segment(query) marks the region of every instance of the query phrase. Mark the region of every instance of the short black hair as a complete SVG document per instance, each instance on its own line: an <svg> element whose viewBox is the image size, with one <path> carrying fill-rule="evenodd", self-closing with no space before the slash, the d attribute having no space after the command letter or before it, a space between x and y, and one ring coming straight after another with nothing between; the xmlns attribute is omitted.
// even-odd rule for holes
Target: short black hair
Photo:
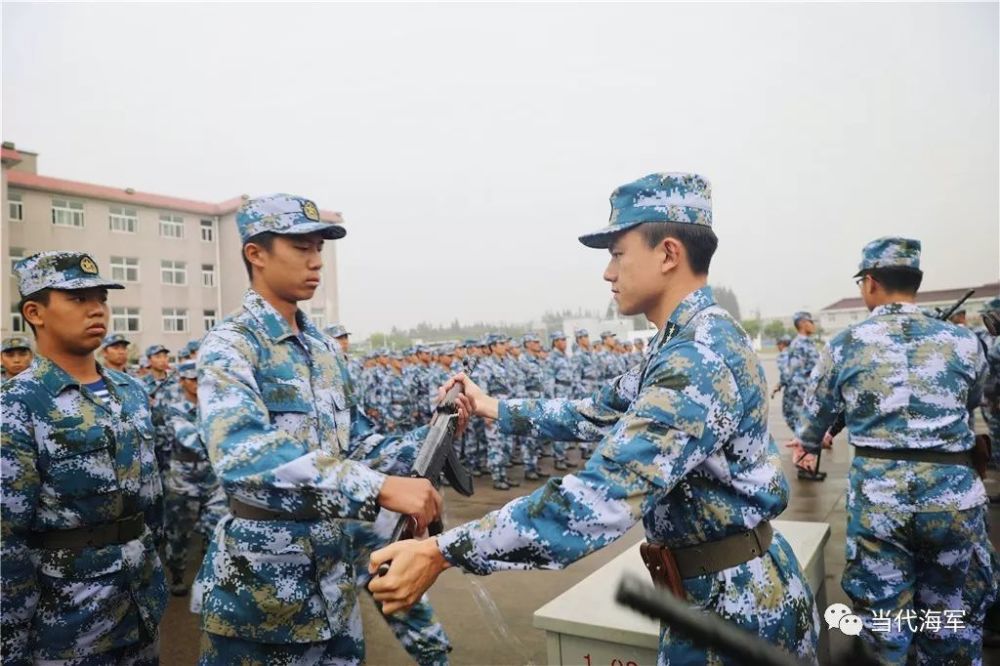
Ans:
<svg viewBox="0 0 1000 666"><path fill-rule="evenodd" d="M900 293L908 295L916 294L922 282L923 272L917 269L901 267L873 268L866 273L883 286L885 290L891 293Z"/></svg>
<svg viewBox="0 0 1000 666"><path fill-rule="evenodd" d="M692 271L697 275L706 275L709 270L711 260L718 246L718 239L711 227L700 224L690 224L669 222L661 223L642 223L638 228L649 248L654 248L668 237L676 238L684 247L687 253Z"/></svg>
<svg viewBox="0 0 1000 666"><path fill-rule="evenodd" d="M43 289L22 297L19 302L18 311L21 315L22 319L31 329L33 334L37 339L37 334L35 328L24 315L24 307L30 300L46 306L49 304L52 288L43 288Z"/></svg>
<svg viewBox="0 0 1000 666"><path fill-rule="evenodd" d="M244 252L246 245L252 243L258 245L271 253L273 247L274 241L277 234L269 231L265 231L254 235L247 239L241 247L241 257L249 278L252 282L252 265L247 259Z"/></svg>

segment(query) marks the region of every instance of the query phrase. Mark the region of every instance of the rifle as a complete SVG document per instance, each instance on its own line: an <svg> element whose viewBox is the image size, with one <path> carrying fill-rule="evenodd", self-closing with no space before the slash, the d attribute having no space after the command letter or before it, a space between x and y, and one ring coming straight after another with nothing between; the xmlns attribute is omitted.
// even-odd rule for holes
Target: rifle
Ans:
<svg viewBox="0 0 1000 666"><path fill-rule="evenodd" d="M459 460L454 449L453 441L457 420L456 396L462 391L462 385L458 382L448 392L436 408L430 423L430 427L412 467L411 476L417 478L425 478L431 482L435 488L439 488L442 474L456 491L465 496L471 496L474 491L472 477ZM401 515L390 537L390 543L412 537L412 519L406 515ZM443 522L438 518L428 526L428 531L431 536L439 534L443 531ZM389 563L384 563L379 567L378 575L382 576L389 571Z"/></svg>
<svg viewBox="0 0 1000 666"><path fill-rule="evenodd" d="M711 613L699 611L665 590L649 586L636 575L627 573L621 577L615 598L618 602L655 620L662 622L687 639L701 647L717 650L739 663L756 664L767 666L800 666L807 662L763 640L758 636Z"/></svg>
<svg viewBox="0 0 1000 666"><path fill-rule="evenodd" d="M804 480L816 480L821 481L826 478L826 473L820 472L819 469L822 447L813 455L816 455L816 464L814 470L798 469L798 478ZM953 314L975 293L975 289L969 289L962 297L946 310L943 311L939 309L935 318L944 321L948 321ZM846 424L845 412L841 411L837 416L828 431L833 438L842 431ZM811 452L806 451L795 461L796 467Z"/></svg>

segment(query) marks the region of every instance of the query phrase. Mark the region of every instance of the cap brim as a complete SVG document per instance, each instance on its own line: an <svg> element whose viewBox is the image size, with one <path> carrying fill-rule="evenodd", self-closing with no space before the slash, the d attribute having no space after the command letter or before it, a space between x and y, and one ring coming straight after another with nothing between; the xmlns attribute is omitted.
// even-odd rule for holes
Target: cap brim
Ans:
<svg viewBox="0 0 1000 666"><path fill-rule="evenodd" d="M90 288L124 289L125 285L98 277L96 278L77 278L50 285L50 288L62 290L78 290Z"/></svg>
<svg viewBox="0 0 1000 666"><path fill-rule="evenodd" d="M324 239L333 240L343 238L347 232L345 228L336 224L321 222L303 222L279 231L275 229L274 233L282 235L300 235L314 233L320 233Z"/></svg>
<svg viewBox="0 0 1000 666"><path fill-rule="evenodd" d="M582 235L578 237L579 241L585 246L596 249L606 249L610 247L616 237L625 231L643 223L638 221L633 223L609 226L594 232Z"/></svg>

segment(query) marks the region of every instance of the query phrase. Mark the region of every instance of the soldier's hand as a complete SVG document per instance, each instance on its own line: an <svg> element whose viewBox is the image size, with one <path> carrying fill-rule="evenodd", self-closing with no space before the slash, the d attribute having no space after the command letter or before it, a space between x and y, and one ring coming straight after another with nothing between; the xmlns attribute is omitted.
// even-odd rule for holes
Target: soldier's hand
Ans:
<svg viewBox="0 0 1000 666"><path fill-rule="evenodd" d="M459 438L464 432L468 424L469 419L475 412L475 405L474 401L463 393L461 393L456 397L457 417L456 429L454 434L454 438Z"/></svg>
<svg viewBox="0 0 1000 666"><path fill-rule="evenodd" d="M416 533L422 533L433 520L440 517L443 507L443 497L427 479L390 476L384 482L379 492L378 501L379 505L389 510L410 516L416 523Z"/></svg>
<svg viewBox="0 0 1000 666"><path fill-rule="evenodd" d="M458 373L452 377L439 389L438 400L441 400L454 384L459 383L463 384L463 393L470 400L473 414L483 417L496 419L498 415L498 401L494 398L490 397L464 373Z"/></svg>
<svg viewBox="0 0 1000 666"><path fill-rule="evenodd" d="M440 573L451 566L439 551L436 538L419 541L411 540L398 541L372 553L370 557L369 572L374 575L383 563L390 563L388 572L382 577L375 576L368 586L375 600L382 604L382 612L386 615L409 608L419 600L424 593L436 580Z"/></svg>
<svg viewBox="0 0 1000 666"><path fill-rule="evenodd" d="M822 442L822 447L826 449L831 449L833 445L833 437L829 431L827 431L824 436Z"/></svg>

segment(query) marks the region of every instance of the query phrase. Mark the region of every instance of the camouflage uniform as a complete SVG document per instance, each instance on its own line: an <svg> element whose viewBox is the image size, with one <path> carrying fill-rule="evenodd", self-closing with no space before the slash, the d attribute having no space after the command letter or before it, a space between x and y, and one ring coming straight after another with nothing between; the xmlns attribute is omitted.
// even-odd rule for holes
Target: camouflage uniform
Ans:
<svg viewBox="0 0 1000 666"><path fill-rule="evenodd" d="M782 404L783 416L791 431L795 433L798 428L798 419L804 403L811 373L819 358L820 343L812 337L804 334L798 334L791 342L787 350L786 370L787 374ZM804 317L811 319L809 313L801 312L794 316L795 322Z"/></svg>
<svg viewBox="0 0 1000 666"><path fill-rule="evenodd" d="M385 473L408 474L425 428L398 438L376 435L367 419L352 412L353 397L345 393L340 357L332 350L332 342L297 311L298 335L278 312L253 290L247 290L241 310L214 328L204 339L199 357L199 401L201 435L230 504L230 514L220 522L198 576L203 591L201 664L361 663L365 657L361 620L356 600L357 562L372 539L370 523L379 513L378 497ZM278 195L245 203L236 217L243 241L260 230L305 233L312 230L342 236L343 229L320 221L315 204L300 198ZM252 506L276 519L266 520L236 518L236 506Z"/></svg>
<svg viewBox="0 0 1000 666"><path fill-rule="evenodd" d="M552 480L531 495L517 499L481 519L445 532L437 541L442 553L451 563L481 575L504 569L560 568L613 541L642 519L648 539L674 548L709 542L751 529L781 513L787 504L788 486L781 469L777 447L768 432L765 376L746 334L724 309L716 305L708 286L690 293L677 307L653 343L645 361L586 400L501 400L498 423L503 431L599 442L595 454L580 473ZM787 541L777 532L766 554L721 572L683 579L689 603L711 611L806 659L815 660L818 619L809 587ZM651 175L612 194L612 224L608 229L580 238L586 244L605 248L609 236L645 221L665 221L710 224L709 184L696 175ZM661 629L659 663L720 663L724 657L675 636L665 627Z"/></svg>
<svg viewBox="0 0 1000 666"><path fill-rule="evenodd" d="M170 454L173 444L173 433L167 421L167 413L171 404L178 400L180 391L174 374L168 372L163 379L157 380L151 372L143 380L149 398L153 425L156 433L156 451L161 477L164 481L169 470ZM168 350L161 345L153 345L146 350L147 358L159 352Z"/></svg>
<svg viewBox="0 0 1000 666"><path fill-rule="evenodd" d="M546 397L546 369L542 361L526 349L519 359L524 391L521 395L528 398L539 399ZM522 438L524 446L523 453L523 460L526 474L538 474L539 470L538 462L540 450L540 441L537 437L527 436ZM535 336L525 336L524 341L539 341Z"/></svg>
<svg viewBox="0 0 1000 666"><path fill-rule="evenodd" d="M484 424L484 428L487 447L487 464L494 483L508 482L507 466L511 453L511 439L500 431L496 421L485 419L480 419ZM506 398L512 396L512 389L509 378L503 366L502 362L493 355L489 355L480 359L473 374L472 379L492 396Z"/></svg>
<svg viewBox="0 0 1000 666"><path fill-rule="evenodd" d="M187 567L188 547L192 532L197 530L207 543L211 538L217 524L226 514L225 496L212 469L207 452L198 432L197 403L188 400L182 391L180 398L168 408L167 423L171 429L175 443L166 482L168 491L165 499L166 513L170 518L165 527L166 536L165 557L167 569L172 579L172 592L181 593L187 588L182 582ZM182 377L197 378L195 361L187 361L179 365L178 374Z"/></svg>
<svg viewBox="0 0 1000 666"><path fill-rule="evenodd" d="M573 397L574 387L574 372L570 359L565 353L553 347L548 357L549 369L552 379L550 392L547 397L562 399L569 399ZM565 469L567 441L553 441L553 458L557 469ZM564 335L560 333L550 335L550 340L565 339Z"/></svg>
<svg viewBox="0 0 1000 666"><path fill-rule="evenodd" d="M850 444L858 448L850 470L848 497L847 563L841 583L866 627L862 636L878 650L881 661L905 664L911 642L915 644L919 663L980 663L984 611L994 598L996 583L990 562L984 485L969 465L866 457L864 451L964 452L974 447L968 414L979 402L985 362L975 336L966 329L925 316L912 303L892 303L875 307L868 318L835 336L823 351L815 371L797 436L814 451L838 413L844 409ZM919 265L920 241L883 237L865 247L861 268ZM875 618L913 612L921 617L934 611L940 618L945 610L964 611L965 629L913 632L906 621L891 623L887 632Z"/></svg>
<svg viewBox="0 0 1000 666"><path fill-rule="evenodd" d="M507 339L508 351L502 360L502 364L509 381L512 396L522 396L526 395L525 383L526 379L520 360L521 356L516 351L509 351L514 344L511 339ZM511 452L508 460L517 464L523 464L526 448L528 444L525 437L514 435L511 439Z"/></svg>
<svg viewBox="0 0 1000 666"><path fill-rule="evenodd" d="M104 399L46 358L37 354L31 366L0 391L3 418L0 451L2 497L0 594L2 631L0 658L4 664L56 663L60 664L121 663L154 664L157 660L157 631L167 601L164 576L151 531L145 526L160 519L161 482L157 469L147 397L140 384L127 375L95 364L108 394ZM122 288L99 277L92 258L76 252L47 252L21 260L15 268L22 297L47 287L70 290L91 287ZM71 538L77 528L95 527L131 517L138 518L138 536L125 542L78 548L60 546L47 541L52 537Z"/></svg>

